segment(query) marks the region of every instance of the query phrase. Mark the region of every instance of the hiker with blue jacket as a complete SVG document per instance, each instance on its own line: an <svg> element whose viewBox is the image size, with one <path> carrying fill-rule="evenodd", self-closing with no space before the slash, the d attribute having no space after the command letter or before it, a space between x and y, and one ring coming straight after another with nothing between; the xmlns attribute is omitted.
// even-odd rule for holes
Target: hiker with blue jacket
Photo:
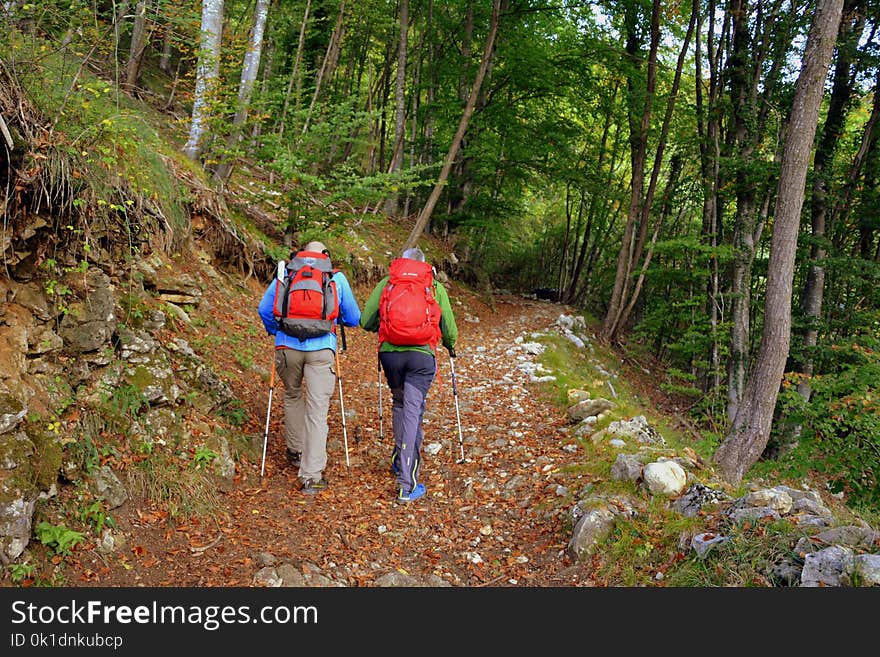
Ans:
<svg viewBox="0 0 880 657"><path fill-rule="evenodd" d="M288 462L297 469L302 493L313 494L326 489L328 484L323 474L327 464L326 442L328 431L327 416L337 374L335 364L337 345L336 324L353 327L359 324L361 312L345 274L332 268L326 247L320 241L312 241L292 257L286 271L291 274L294 266L302 266L301 272L288 287L276 277L265 291L258 308L258 313L267 332L275 337L275 368L284 385L284 423ZM318 305L298 314L297 303ZM289 287L289 295L275 293Z"/></svg>
<svg viewBox="0 0 880 657"><path fill-rule="evenodd" d="M418 481L421 447L423 439L422 423L428 391L436 373L436 351L439 343L448 349L451 357L455 356L454 347L459 333L446 289L433 275L433 267L425 261L425 254L416 247L406 250L390 264L389 274L377 284L366 303L360 321L361 329L379 333L378 357L392 396L392 424L394 443L391 458L391 468L398 485L397 501L404 503L413 501L425 495L426 487Z"/></svg>

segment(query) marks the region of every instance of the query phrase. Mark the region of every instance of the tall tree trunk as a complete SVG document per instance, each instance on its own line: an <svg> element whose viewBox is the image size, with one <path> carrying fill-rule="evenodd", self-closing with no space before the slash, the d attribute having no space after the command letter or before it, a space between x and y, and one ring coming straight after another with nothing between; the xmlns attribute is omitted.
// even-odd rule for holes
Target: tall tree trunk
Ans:
<svg viewBox="0 0 880 657"><path fill-rule="evenodd" d="M685 57L688 51L697 17L697 11L692 10L687 31L679 53L672 86L668 97L666 110L656 148L654 162L647 191L641 205L639 221L639 234L630 265L630 271L634 270L635 266L642 258L652 211L654 196L662 165L670 125L677 98ZM612 325L609 336L612 340L627 324L631 313L637 302L650 258L650 253L644 262L638 284L634 286L633 292L628 294L628 286L625 285L620 307ZM673 179L679 174L673 166L670 175L670 183L674 186L677 181ZM656 242L662 218L659 220L652 239L652 244ZM656 30L659 40L659 9L655 25L652 29Z"/></svg>
<svg viewBox="0 0 880 657"><path fill-rule="evenodd" d="M425 102L428 107L433 106L438 82L438 72L436 62L436 48L434 28L433 0L428 0L428 15L427 19L428 43L428 59L429 81L425 94ZM434 120L430 113L424 117L424 148L422 161L428 161L428 154L432 152L434 137Z"/></svg>
<svg viewBox="0 0 880 657"><path fill-rule="evenodd" d="M603 241L602 235L593 236L593 226L597 218L597 212L603 212L599 208L603 201L599 194L590 194L590 202L585 225L580 241L580 247L568 287L562 299L565 303L574 303L588 291L590 276L595 255ZM617 132L612 147L608 145L610 132L614 118L614 109L620 84L614 80L608 107L604 119L602 135L599 144L596 170L601 174L607 154L611 153L607 167L607 178L603 187L604 192L603 196L606 204L614 193L614 181L620 147L619 131ZM606 236L613 223L614 213L604 212L607 222Z"/></svg>
<svg viewBox="0 0 880 657"><path fill-rule="evenodd" d="M393 41L389 38L386 43L386 48L382 75L379 82L377 93L379 97L379 107L378 118L376 128L376 140L378 144L378 169L384 172L386 163L387 107L389 100L391 81L392 61L394 53L394 49L392 46Z"/></svg>
<svg viewBox="0 0 880 657"><path fill-rule="evenodd" d="M414 91L411 96L412 105L411 110L410 142L409 159L409 168L414 169L417 163L415 146L418 134L419 124L419 116L421 95L420 91L422 75L424 40L425 42L426 30L421 30L417 52L416 64L413 82L413 87ZM407 188L402 213L403 216L409 216L410 206L412 199L411 189Z"/></svg>
<svg viewBox="0 0 880 657"><path fill-rule="evenodd" d="M832 160L843 135L843 129L852 97L854 78L852 67L856 48L864 23L864 16L852 15L853 0L845 0L838 44L832 91L827 114L814 159L810 203L812 239L809 270L801 295L800 305L807 325L801 335L804 353L797 370L804 376L798 381L797 391L807 403L812 393L810 379L814 371L813 353L818 341L818 323L821 315L824 289L826 248L825 244L829 186L833 169ZM797 442L801 427L795 426L785 436L786 444L781 446L783 451L791 449Z"/></svg>
<svg viewBox="0 0 880 657"><path fill-rule="evenodd" d="M275 55L276 43L274 40L267 40L264 45L264 54L261 67L262 69L260 85L260 94L262 98L267 98L270 88L271 82L274 76L277 59ZM253 121L250 132L250 139L257 140L266 126L265 120Z"/></svg>
<svg viewBox="0 0 880 657"><path fill-rule="evenodd" d="M711 340L709 360L710 372L704 387L717 394L721 386L721 367L719 326L723 320L721 309L719 260L715 255L719 242L719 218L720 214L718 194L721 187L720 172L720 137L721 133L719 103L719 97L722 89L719 72L721 54L725 51L721 45L725 40L726 29L731 23L726 19L716 43L715 28L715 4L710 2L708 15L704 21L707 26L706 49L706 62L709 72L707 95L704 101L703 60L703 50L701 39L703 16L698 22L695 45L695 96L697 125L699 136L700 164L703 198L701 238L709 247L706 313L709 317L711 332ZM694 0L693 11L699 11L699 0Z"/></svg>
<svg viewBox="0 0 880 657"><path fill-rule="evenodd" d="M322 87L323 83L331 77L338 60L339 50L344 31L345 8L346 2L343 0L340 5L335 26L328 44L327 49L316 79L315 87L301 133L303 136L307 133Z"/></svg>
<svg viewBox="0 0 880 657"><path fill-rule="evenodd" d="M146 20L147 0L138 0L136 5L133 28L129 53L129 58L126 65L124 76L124 88L130 91L134 89L137 83L139 76L147 39Z"/></svg>
<svg viewBox="0 0 880 657"><path fill-rule="evenodd" d="M373 29L373 21L366 19L361 22L357 32L360 38L361 44L355 56L354 50L350 58L349 71L350 78L349 83L349 88L346 93L349 96L355 95L362 87L363 75L368 66L369 47L372 41ZM363 128L362 122L356 121L349 132L343 151L342 161L346 163L355 150L360 140L359 136ZM369 97L372 91L370 81L371 77L368 75L365 107L368 112L371 101ZM353 114L356 108L352 107Z"/></svg>
<svg viewBox="0 0 880 657"><path fill-rule="evenodd" d="M636 88L636 82L631 75L628 79L629 94L628 113L630 132L630 154L631 170L630 201L618 256L614 283L601 333L603 339L610 342L616 340L620 317L628 291L633 261L639 219L642 215L642 209L648 134L652 112L656 80L656 59L660 36L659 24L660 0L653 0L650 31L651 39L647 63L647 72L644 92ZM631 61L639 62L641 57L637 7L633 5L627 8L626 25L627 35L626 52ZM639 108L637 99L644 93L644 104Z"/></svg>
<svg viewBox="0 0 880 657"><path fill-rule="evenodd" d="M407 45L409 28L408 5L408 0L400 0L399 21L400 27L395 97L396 108L395 113L395 135L389 170L391 174L399 173L402 167L406 127L406 98L405 91L407 60ZM399 195L395 193L386 200L385 212L392 217L399 212Z"/></svg>
<svg viewBox="0 0 880 657"><path fill-rule="evenodd" d="M193 161L198 159L203 149L206 136L210 102L219 73L224 0L202 0L201 28L196 76L195 93L188 139L183 148L183 153Z"/></svg>
<svg viewBox="0 0 880 657"><path fill-rule="evenodd" d="M878 71L878 78L873 90L874 102L872 113L863 131L862 145L858 151L862 156L857 158L857 166L853 165L855 171L864 171L863 185L865 189L877 190L878 171L880 171L880 153L878 153L878 117L880 117L880 71ZM877 232L880 227L876 213L872 211L866 211L861 213L859 221L859 229L860 235L858 252L863 259L868 260L880 261L878 254L879 245L876 250L872 247Z"/></svg>
<svg viewBox="0 0 880 657"><path fill-rule="evenodd" d="M411 232L402 249L414 247L427 226L448 177L464 135L466 131L478 97L483 80L488 70L500 19L501 4L502 0L493 0L493 8L490 26L481 62L457 130L448 151L438 179L425 205L422 209Z"/></svg>
<svg viewBox="0 0 880 657"><path fill-rule="evenodd" d="M736 216L734 222L734 255L731 282L731 322L730 359L728 365L728 417L732 420L736 413L746 385L749 357L751 271L762 226L756 221L756 178L753 174L752 158L759 135L755 133L757 109L752 101L750 57L755 50L750 33L749 0L733 0L729 11L732 21L732 49L729 68L730 91L733 108L733 135L736 151Z"/></svg>
<svg viewBox="0 0 880 657"><path fill-rule="evenodd" d="M474 24L474 5L473 0L467 0L460 53L460 62L458 84L458 96L461 103L466 103L469 93L468 86L473 42ZM447 206L446 213L449 218L463 206L465 193L463 187L467 182L467 160L457 157L450 172L450 178L458 183L448 187L446 195ZM464 135L459 150L467 149L467 134ZM445 230L448 231L448 220L445 225Z"/></svg>
<svg viewBox="0 0 880 657"><path fill-rule="evenodd" d="M758 170L754 155L765 136L765 127L783 65L790 58L790 33L796 23L780 10L783 1L775 0L766 8L760 1L750 5L750 0L733 0L728 10L728 16L731 22L731 53L728 67L733 123L729 156L735 163L736 212L733 235L734 258L730 294L731 316L730 357L728 363L728 416L731 421L735 416L746 385L750 364L752 269L764 226L764 208L769 208L767 198L761 198L761 193L766 194L766 175Z"/></svg>
<svg viewBox="0 0 880 657"><path fill-rule="evenodd" d="M561 297L562 291L566 281L569 246L572 230L571 221L574 202L572 199L572 184L566 182L565 205L565 213L566 221L562 247L561 246L556 284L557 294ZM579 217L582 217L583 199L583 192L580 194ZM576 234L580 232L579 225Z"/></svg>
<svg viewBox="0 0 880 657"><path fill-rule="evenodd" d="M590 203L586 215L586 221L580 234L576 232L573 237L571 274L566 280L563 275L563 267L560 267L560 273L558 287L559 302L573 304L589 245L593 222L595 205L598 199L596 194L591 194ZM609 122L610 113L608 112L600 141L597 171L601 171L607 147ZM568 241L568 228L570 221L567 202L566 221L566 245ZM580 205L582 209L585 202L586 190L582 189L580 193ZM566 255L566 248L563 248L563 259Z"/></svg>
<svg viewBox="0 0 880 657"><path fill-rule="evenodd" d="M263 37L267 20L269 4L270 0L256 0L253 24L247 50L245 54L241 72L236 111L232 124L232 128L227 140L227 145L230 149L234 148L241 136L242 129L246 122L255 83L259 70L263 44ZM218 182L225 183L231 173L232 165L228 155L218 166L215 172L215 177Z"/></svg>
<svg viewBox="0 0 880 657"><path fill-rule="evenodd" d="M634 290L626 307L621 314L621 327L626 322L637 302L652 258L653 250L666 217L671 214L670 207L671 199L677 187L682 167L682 159L677 155L672 158L670 165L670 172L660 208L659 214L651 240L650 247L646 254L638 277L634 285Z"/></svg>
<svg viewBox="0 0 880 657"><path fill-rule="evenodd" d="M127 19L127 15L130 8L130 2L127 0L123 0L122 2L114 3L113 27L114 29L114 50L118 51L120 43Z"/></svg>
<svg viewBox="0 0 880 657"><path fill-rule="evenodd" d="M712 456L726 480L735 485L740 483L745 473L759 458L769 440L772 418L790 345L791 304L797 237L805 190L805 184L824 86L841 18L843 0L819 0L803 57L803 64L795 89L794 98L783 151L774 214L774 222L766 288L764 328L754 372L750 378L737 413L724 441Z"/></svg>

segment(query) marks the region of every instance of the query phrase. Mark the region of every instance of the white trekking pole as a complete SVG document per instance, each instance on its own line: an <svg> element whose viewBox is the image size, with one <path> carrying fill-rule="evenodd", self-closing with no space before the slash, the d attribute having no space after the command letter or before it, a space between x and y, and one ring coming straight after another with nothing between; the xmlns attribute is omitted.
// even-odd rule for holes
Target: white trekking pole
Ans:
<svg viewBox="0 0 880 657"><path fill-rule="evenodd" d="M267 414L265 426L262 454L262 459L260 472L261 484L262 485L264 475L266 455L269 431L269 426L271 411L274 386L276 370L275 366L274 353L273 355L272 368L271 372L268 402Z"/></svg>
<svg viewBox="0 0 880 657"><path fill-rule="evenodd" d="M275 355L273 350L272 365L268 401L267 415L265 425L261 467L260 473L261 481L261 485L264 476L266 455L269 431L269 427L275 381L276 368L275 367ZM276 285L280 285L283 280L286 272L285 263L282 259L278 264L276 272Z"/></svg>
<svg viewBox="0 0 880 657"><path fill-rule="evenodd" d="M463 448L463 441L461 425L455 372L454 363L455 353L454 349L449 349L450 363L452 384L453 396L454 397L459 440L460 450L460 459L455 462L457 463L464 463L465 460Z"/></svg>
<svg viewBox="0 0 880 657"><path fill-rule="evenodd" d="M336 368L339 387L339 392L341 415L343 431L346 460L346 467L350 468L349 452L348 447L346 421L343 397L342 378L342 374L340 365L338 344L335 355L336 361ZM341 324L342 330L342 339L343 345L345 345L344 328Z"/></svg>

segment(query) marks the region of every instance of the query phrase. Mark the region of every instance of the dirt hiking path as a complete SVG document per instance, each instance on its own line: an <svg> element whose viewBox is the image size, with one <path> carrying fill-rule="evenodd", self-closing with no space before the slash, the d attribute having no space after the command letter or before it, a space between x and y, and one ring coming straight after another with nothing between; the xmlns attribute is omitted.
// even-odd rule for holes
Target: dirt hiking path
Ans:
<svg viewBox="0 0 880 657"><path fill-rule="evenodd" d="M376 334L346 328L347 350L341 354L342 384L346 418L344 435L337 387L329 411L327 490L311 497L298 491L297 471L286 463L283 435L283 387L276 385L272 407L265 478L260 483L260 455L267 409L271 340L259 327L266 357L249 370L243 370L228 339L204 354L246 406L249 418L242 430L253 439L255 458L240 457L234 488L220 497L224 507L216 520L173 520L167 514L131 500L113 512L118 531L127 537L122 556L81 555L66 572L69 586L527 586L591 586L587 566L569 563L563 552L568 540L558 486L584 486L563 468L576 460L564 417L520 366L527 357L517 342L530 342L532 332L551 330L560 314L571 311L563 306L514 296L496 297L494 309L449 285L460 334L455 363L462 441L458 430L448 354L441 349L438 377L428 395L420 476L428 495L408 505L398 505L389 461L392 445L390 395L383 378L382 439L380 435ZM248 335L259 322L256 311L262 289L254 283L248 293L212 299L209 312L233 333ZM370 289L354 290L362 304ZM345 434L350 464L346 466ZM194 335L206 329L187 328ZM466 462L457 463L463 449Z"/></svg>

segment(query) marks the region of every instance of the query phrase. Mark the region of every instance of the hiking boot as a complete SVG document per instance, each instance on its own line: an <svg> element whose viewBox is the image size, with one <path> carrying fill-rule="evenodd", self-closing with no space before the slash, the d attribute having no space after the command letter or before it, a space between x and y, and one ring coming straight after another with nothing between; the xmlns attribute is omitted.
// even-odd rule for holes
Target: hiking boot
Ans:
<svg viewBox="0 0 880 657"><path fill-rule="evenodd" d="M303 480L301 489L304 494L314 494L326 490L328 487L328 482L322 477L316 480L308 479Z"/></svg>
<svg viewBox="0 0 880 657"><path fill-rule="evenodd" d="M287 459L290 465L297 468L301 466L302 452L292 450L288 448L287 451Z"/></svg>
<svg viewBox="0 0 880 657"><path fill-rule="evenodd" d="M402 487L399 491L397 499L398 502L405 503L411 502L425 495L426 493L426 487L420 483L409 493L404 493Z"/></svg>

